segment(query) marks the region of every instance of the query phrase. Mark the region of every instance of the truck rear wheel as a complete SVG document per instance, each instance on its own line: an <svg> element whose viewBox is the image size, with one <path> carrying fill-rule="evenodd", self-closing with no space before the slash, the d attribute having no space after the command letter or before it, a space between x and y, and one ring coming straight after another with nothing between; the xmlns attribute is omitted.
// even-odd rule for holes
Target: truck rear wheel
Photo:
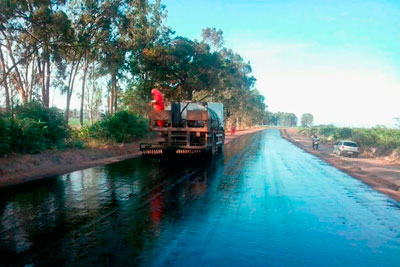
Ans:
<svg viewBox="0 0 400 267"><path fill-rule="evenodd" d="M218 153L218 147L216 143L217 143L216 135L214 134L213 133L211 140L211 146L210 151L209 153L212 158Z"/></svg>
<svg viewBox="0 0 400 267"><path fill-rule="evenodd" d="M218 146L218 152L222 152L223 146L225 142L225 133L223 133L221 143L222 141L222 144Z"/></svg>
<svg viewBox="0 0 400 267"><path fill-rule="evenodd" d="M216 143L216 137L214 133L212 143L212 156L215 156L217 154L218 150Z"/></svg>

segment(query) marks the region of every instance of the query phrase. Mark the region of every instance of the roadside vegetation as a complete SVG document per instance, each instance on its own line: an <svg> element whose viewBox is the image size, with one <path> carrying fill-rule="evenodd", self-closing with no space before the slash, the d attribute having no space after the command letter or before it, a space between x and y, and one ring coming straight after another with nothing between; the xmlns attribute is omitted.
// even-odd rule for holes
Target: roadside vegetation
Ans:
<svg viewBox="0 0 400 267"><path fill-rule="evenodd" d="M0 156L10 152L25 153L36 153L48 148L61 148L67 145L66 139L70 136L67 128L63 114L56 108L45 108L40 103L33 101L21 106L16 106L12 113L6 113L0 114Z"/></svg>
<svg viewBox="0 0 400 267"><path fill-rule="evenodd" d="M109 141L113 141L118 143L122 143L131 141L137 138L143 137L148 131L148 121L139 115L134 114L127 111L122 111L114 114L110 116L106 117L99 121L89 126L84 127L79 133L82 140L88 141L91 139L97 140L105 142Z"/></svg>
<svg viewBox="0 0 400 267"><path fill-rule="evenodd" d="M296 115L294 113L284 112L275 112L277 113L268 112L267 117L268 124L271 125L285 127L293 127L297 126L298 119Z"/></svg>
<svg viewBox="0 0 400 267"><path fill-rule="evenodd" d="M167 10L159 0L78 1L33 1L21 0L13 1L0 1L0 110L0 155L12 152L23 153L35 153L50 148L81 147L92 140L104 142L127 142L146 134L146 118L151 108L148 104L151 99L151 88L158 88L164 94L166 102L185 100L222 102L231 114L226 126L235 123L239 129L267 123L268 116L264 98L257 90L250 63L244 60L241 56L225 46L222 31L214 28L205 28L201 33L201 40L194 40L178 35L165 24ZM60 110L50 106L50 100L56 92L61 93L64 98L66 109ZM74 95L79 97L80 109L71 121L71 104Z"/></svg>
<svg viewBox="0 0 400 267"><path fill-rule="evenodd" d="M308 136L316 134L320 137L321 142L326 143L334 143L339 140L346 139L357 142L363 152L372 156L387 156L400 151L400 129L390 129L382 127L368 128L343 128L330 125L322 125L324 126L302 127L298 128L300 132Z"/></svg>
<svg viewBox="0 0 400 267"><path fill-rule="evenodd" d="M93 124L80 129L73 129L67 125L63 112L56 108L46 108L38 102L32 101L20 106L16 106L12 113L0 113L0 156L8 154L12 152L19 153L38 153L43 150L50 149L82 148L92 140L102 143L116 142L117 143L128 142L144 136L147 132L147 120L138 115L125 111L118 112L105 117Z"/></svg>

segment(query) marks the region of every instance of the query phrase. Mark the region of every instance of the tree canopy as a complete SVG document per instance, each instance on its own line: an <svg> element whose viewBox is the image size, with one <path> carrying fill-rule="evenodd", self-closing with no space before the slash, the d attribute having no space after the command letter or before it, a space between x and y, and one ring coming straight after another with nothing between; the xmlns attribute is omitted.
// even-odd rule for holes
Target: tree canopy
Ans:
<svg viewBox="0 0 400 267"><path fill-rule="evenodd" d="M24 103L36 100L41 102L44 107L50 107L50 96L59 91L65 96L66 104L65 117L69 119L71 99L78 92L81 104L80 121L83 125L83 117L88 111L92 122L93 114L99 114L100 103L107 103L106 112L110 114L127 109L145 115L149 108L147 104L151 97L150 90L156 86L162 91L167 101L182 100L220 101L231 110L232 117L229 121L244 127L267 122L265 99L255 87L255 82L250 64L238 54L224 46L223 32L214 28L205 28L201 33L202 40L193 40L176 34L165 24L166 10L159 0L104 0L66 1L46 0L42 1L20 0L0 0L0 7L2 11L0 15L0 94L4 95L3 104L8 111L18 103ZM81 78L81 89L75 88Z"/></svg>
<svg viewBox="0 0 400 267"><path fill-rule="evenodd" d="M301 126L306 127L311 127L313 124L314 117L313 116L311 113L306 113L302 115L301 120Z"/></svg>
<svg viewBox="0 0 400 267"><path fill-rule="evenodd" d="M296 115L294 113L282 112L279 112L275 113L268 113L268 124L285 127L293 127L297 126L298 119Z"/></svg>

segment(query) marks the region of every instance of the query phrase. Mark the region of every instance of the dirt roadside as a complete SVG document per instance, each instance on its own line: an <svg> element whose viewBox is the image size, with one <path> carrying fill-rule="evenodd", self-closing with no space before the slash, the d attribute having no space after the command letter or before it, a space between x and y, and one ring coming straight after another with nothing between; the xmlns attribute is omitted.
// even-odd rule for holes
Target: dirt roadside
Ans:
<svg viewBox="0 0 400 267"><path fill-rule="evenodd" d="M281 129L281 133L282 137L298 146L304 150L319 157L328 163L369 185L377 190L390 196L400 202L400 162L389 162L382 159L374 158L366 158L362 157L356 158L343 157L332 154L333 145L325 144L320 144L318 151L312 150L310 138L299 133L298 133L297 129Z"/></svg>
<svg viewBox="0 0 400 267"><path fill-rule="evenodd" d="M68 149L64 151L54 150L45 151L39 154L27 155L14 154L7 157L0 158L0 187L10 186L46 178L71 172L96 166L103 165L124 160L141 156L139 145L141 143L151 143L154 139L150 137L138 141L126 144L109 146L110 145L99 148L73 149ZM264 129L257 128L257 129L238 131L233 137L228 132L224 143L226 144L241 136L253 133Z"/></svg>

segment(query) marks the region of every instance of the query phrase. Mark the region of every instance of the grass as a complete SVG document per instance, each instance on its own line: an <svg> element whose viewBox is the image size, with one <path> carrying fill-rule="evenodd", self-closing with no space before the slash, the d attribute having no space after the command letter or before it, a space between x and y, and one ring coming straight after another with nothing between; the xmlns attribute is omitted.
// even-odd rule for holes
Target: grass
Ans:
<svg viewBox="0 0 400 267"><path fill-rule="evenodd" d="M80 128L80 119L78 118L70 118L69 121L69 126L73 128ZM84 119L83 122L84 126L89 125L89 121L88 119Z"/></svg>

